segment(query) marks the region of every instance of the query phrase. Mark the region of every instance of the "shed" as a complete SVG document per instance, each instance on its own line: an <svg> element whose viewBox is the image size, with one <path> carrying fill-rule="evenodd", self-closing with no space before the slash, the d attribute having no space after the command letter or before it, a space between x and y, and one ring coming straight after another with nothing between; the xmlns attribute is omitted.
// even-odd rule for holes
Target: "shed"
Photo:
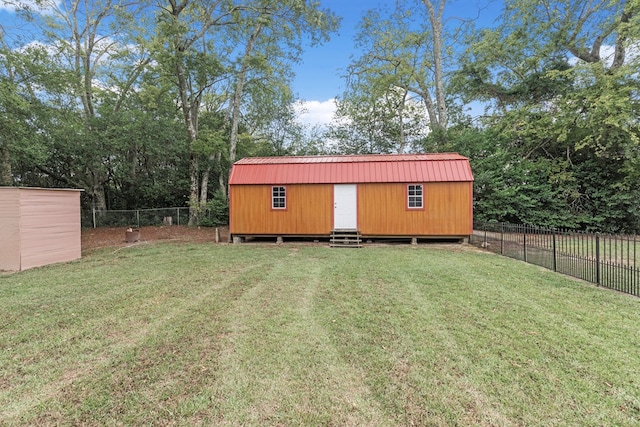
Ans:
<svg viewBox="0 0 640 427"><path fill-rule="evenodd" d="M81 257L80 190L13 187L0 187L0 248L0 270L18 271L54 263L74 260Z"/></svg>
<svg viewBox="0 0 640 427"><path fill-rule="evenodd" d="M472 234L473 215L472 211L473 177L468 158L455 153L438 154L318 156L245 158L235 163L230 176L230 234L238 237L261 236L281 236L328 237L336 230L354 230L364 238L465 238Z"/></svg>

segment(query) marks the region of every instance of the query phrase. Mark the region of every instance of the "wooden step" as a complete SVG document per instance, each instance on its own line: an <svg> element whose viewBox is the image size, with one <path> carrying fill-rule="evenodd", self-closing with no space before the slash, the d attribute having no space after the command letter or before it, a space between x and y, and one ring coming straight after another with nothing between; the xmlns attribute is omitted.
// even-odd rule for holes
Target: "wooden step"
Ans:
<svg viewBox="0 0 640 427"><path fill-rule="evenodd" d="M350 229L346 230L332 230L331 234L330 243L330 247L343 247L358 248L362 247L362 241L360 233L358 230L353 230Z"/></svg>

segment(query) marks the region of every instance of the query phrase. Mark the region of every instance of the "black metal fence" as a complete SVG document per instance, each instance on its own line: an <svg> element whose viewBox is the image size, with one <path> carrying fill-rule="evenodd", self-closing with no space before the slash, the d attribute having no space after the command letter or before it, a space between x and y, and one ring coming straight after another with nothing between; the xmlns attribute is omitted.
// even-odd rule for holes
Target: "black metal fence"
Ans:
<svg viewBox="0 0 640 427"><path fill-rule="evenodd" d="M615 290L640 297L640 238L635 235L618 235L594 233L503 223L483 223L475 222L470 242L493 252L534 264Z"/></svg>

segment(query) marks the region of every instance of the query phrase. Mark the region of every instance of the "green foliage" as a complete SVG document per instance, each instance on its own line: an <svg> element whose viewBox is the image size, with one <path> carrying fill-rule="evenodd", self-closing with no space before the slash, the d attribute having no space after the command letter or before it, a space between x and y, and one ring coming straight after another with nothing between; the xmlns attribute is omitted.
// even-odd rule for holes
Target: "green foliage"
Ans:
<svg viewBox="0 0 640 427"><path fill-rule="evenodd" d="M541 1L517 0L508 4L498 29L480 31L468 47L466 59L455 79L456 86L467 100L488 101L490 109L477 132L481 135L482 152L475 151L472 161L476 175L476 218L606 231L638 232L638 161L640 105L637 90L640 65L628 42L630 37L636 40L639 33L626 25L624 21L637 19L638 2L580 1ZM608 57L606 43L615 53Z"/></svg>
<svg viewBox="0 0 640 427"><path fill-rule="evenodd" d="M238 92L242 155L289 154L300 151L302 129L294 120L291 64L299 59L305 44L323 43L337 27L340 19L316 2L251 0L246 2L190 0L178 3L79 2L73 7L47 1L47 15L26 9L15 17L39 28L32 34L18 34L9 27L0 30L0 182L32 186L63 186L84 188L83 202L86 207L125 209L164 206L184 206L194 193L204 201L214 193L213 187L225 186L230 169L231 105L239 75L244 71L247 83ZM262 28L254 48L245 59L242 50L258 23ZM5 34L14 45L5 44Z"/></svg>
<svg viewBox="0 0 640 427"><path fill-rule="evenodd" d="M407 151L415 151L422 137L426 134L427 124L424 108L411 96L407 90L396 86L390 87L383 91L376 91L370 92L366 82L361 82L356 86L352 87L342 98L337 101L337 111L327 135L331 139L336 141L335 150L341 153L350 154L399 153Z"/></svg>
<svg viewBox="0 0 640 427"><path fill-rule="evenodd" d="M626 169L626 160L602 157L586 148L578 151L566 151L555 156L543 155L526 143L524 148L529 154L528 158L522 155L522 148L515 139L518 134L509 134L496 125L486 129L467 127L454 127L447 133L450 138L448 148L469 157L474 174L474 217L479 220L521 223L562 228L575 228L596 231L619 232L631 232L639 230L640 192Z"/></svg>
<svg viewBox="0 0 640 427"><path fill-rule="evenodd" d="M229 206L228 197L220 191L216 191L212 199L207 202L206 211L205 215L200 220L199 225L209 227L225 226L229 224Z"/></svg>
<svg viewBox="0 0 640 427"><path fill-rule="evenodd" d="M361 54L353 59L348 68L347 88L338 104L338 111L329 136L338 141L337 150L348 153L378 153L409 152L419 150L420 140L431 132L444 136L450 123L449 114L455 103L449 87L450 73L454 66L458 35L466 29L466 23L460 24L456 29L444 15L445 1L424 1L406 0L395 2L395 8L390 11L381 7L368 11L361 21L355 43Z"/></svg>
<svg viewBox="0 0 640 427"><path fill-rule="evenodd" d="M470 157L475 175L475 217L481 219L613 231L640 230L640 57L636 52L640 33L640 0L515 0L507 2L495 28L478 30L462 43L469 24L442 18L443 1L395 1L393 10L373 9L362 18L355 44L361 53L348 68L348 88L339 100L337 117L327 134L296 123L291 65L300 59L304 44L323 43L337 27L340 19L317 2L252 0L246 2L189 0L178 4L78 3L78 8L66 8L52 1L47 15L27 10L16 16L38 26L43 43L36 43L31 34L14 34L9 26L0 31L0 183L50 187L63 186L84 188L83 203L105 208L135 208L184 205L191 199L210 199L217 223L223 222L226 201L213 189L225 186L233 158L278 155L457 151ZM483 117L474 121L464 115L457 101L482 103L486 108ZM465 47L464 57L453 61Z"/></svg>

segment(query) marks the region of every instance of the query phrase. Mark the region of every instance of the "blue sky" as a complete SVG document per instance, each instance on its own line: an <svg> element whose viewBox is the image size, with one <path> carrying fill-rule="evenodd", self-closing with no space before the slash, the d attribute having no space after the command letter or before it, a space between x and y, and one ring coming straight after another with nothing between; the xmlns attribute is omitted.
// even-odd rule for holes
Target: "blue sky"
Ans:
<svg viewBox="0 0 640 427"><path fill-rule="evenodd" d="M293 84L293 90L305 104L307 114L301 114L301 121L311 125L328 123L334 110L334 98L342 93L345 87L345 71L353 56L357 56L354 46L354 38L357 32L357 26L367 10L382 7L393 9L396 0L321 0L322 7L330 9L342 19L341 27L337 33L333 34L330 41L321 46L307 47L300 64L295 67L296 77ZM486 27L493 26L502 8L503 0L450 0L444 10L447 15L465 18L478 17L475 25ZM416 0L416 5L421 5L421 0Z"/></svg>
<svg viewBox="0 0 640 427"><path fill-rule="evenodd" d="M331 40L323 45L311 48L307 48L303 57L302 63L296 67L296 79L294 85L294 89L302 99L323 101L335 97L344 89L344 80L341 76L349 63L354 51L354 37L356 33L356 28L360 20L368 10L379 4L390 3L394 1L356 0L322 0L322 6L329 9L342 18L340 30L331 36Z"/></svg>

